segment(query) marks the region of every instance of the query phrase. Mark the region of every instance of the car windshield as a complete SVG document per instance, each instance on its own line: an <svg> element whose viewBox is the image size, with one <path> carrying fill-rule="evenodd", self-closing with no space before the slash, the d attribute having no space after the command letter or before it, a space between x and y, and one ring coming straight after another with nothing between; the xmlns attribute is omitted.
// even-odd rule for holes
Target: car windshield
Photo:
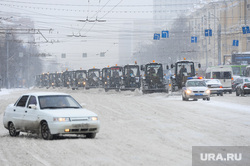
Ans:
<svg viewBox="0 0 250 166"><path fill-rule="evenodd" d="M149 76L157 76L162 77L163 72L162 67L162 65L160 64L151 64L146 66L146 72L147 70L146 74Z"/></svg>
<svg viewBox="0 0 250 166"><path fill-rule="evenodd" d="M180 63L182 62L178 62L177 67L177 74L180 75L192 75L190 74L194 73L194 63L192 62L186 62Z"/></svg>
<svg viewBox="0 0 250 166"><path fill-rule="evenodd" d="M135 77L133 76L138 76L139 74L139 67L133 66L135 67L126 67L124 71L125 71L125 75L128 76Z"/></svg>
<svg viewBox="0 0 250 166"><path fill-rule="evenodd" d="M187 83L187 87L206 87L206 83L203 81L188 81Z"/></svg>
<svg viewBox="0 0 250 166"><path fill-rule="evenodd" d="M74 108L76 109L81 108L81 107L78 102L71 97L72 96L66 95L52 95L50 96L39 96L38 98L40 106L40 109L53 109L70 108Z"/></svg>

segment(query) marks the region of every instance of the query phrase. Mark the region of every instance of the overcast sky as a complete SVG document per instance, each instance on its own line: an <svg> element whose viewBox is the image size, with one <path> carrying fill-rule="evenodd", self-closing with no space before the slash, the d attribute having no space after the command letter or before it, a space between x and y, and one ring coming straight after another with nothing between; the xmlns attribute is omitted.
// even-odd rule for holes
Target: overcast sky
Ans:
<svg viewBox="0 0 250 166"><path fill-rule="evenodd" d="M36 29L44 29L39 31L44 35L36 35L35 39L39 47L41 52L49 53L58 57L60 57L62 53L66 53L67 57L73 57L77 56L81 57L83 53L87 53L89 57L95 57L102 52L107 52L107 58L116 58L119 50L119 38L128 36L139 35L142 40L151 40L151 34L143 35L138 27L142 26L143 27L148 26L150 30L152 24L153 10L153 0L72 0L71 1L65 0L45 0L41 1L25 0L0 0L0 15L3 16L5 12L11 12L11 16L14 18L25 17L29 17L34 21ZM106 22L81 22L88 19L93 21L97 19L97 20ZM136 22L136 27L131 25ZM54 43L43 43L47 41ZM54 29L51 31L46 29Z"/></svg>

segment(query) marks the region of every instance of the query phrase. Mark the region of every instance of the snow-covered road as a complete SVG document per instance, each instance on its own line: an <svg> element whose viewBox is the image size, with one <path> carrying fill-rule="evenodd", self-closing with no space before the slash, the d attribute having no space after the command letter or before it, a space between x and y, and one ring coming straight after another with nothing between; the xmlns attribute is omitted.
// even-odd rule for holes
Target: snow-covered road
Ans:
<svg viewBox="0 0 250 166"><path fill-rule="evenodd" d="M50 141L46 141L34 135L28 135L23 133L18 137L14 138L9 136L8 131L2 126L2 119L4 110L8 104L14 103L21 94L32 91L48 91L50 90L33 89L31 90L20 90L12 91L8 93L0 92L0 165L8 166L23 165L43 165L50 166L59 165L63 166L74 165L115 165L151 165L192 166L192 146L243 146L250 145L250 96L246 97L236 97L235 94L227 94L222 97L213 96L210 101L182 101L180 96L169 96L166 94L153 94L143 95L139 92L113 92L111 91L106 93L102 90L94 89L87 91L82 90L74 91L65 89L59 91L71 94L79 103L86 103L88 109L93 111L98 114L101 122L101 128L95 139L75 138L67 138Z"/></svg>

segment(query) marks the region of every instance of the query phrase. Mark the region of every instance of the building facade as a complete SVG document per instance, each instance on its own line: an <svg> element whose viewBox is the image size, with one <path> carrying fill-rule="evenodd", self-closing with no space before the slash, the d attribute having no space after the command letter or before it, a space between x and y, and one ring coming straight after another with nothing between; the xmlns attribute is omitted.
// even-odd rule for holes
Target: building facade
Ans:
<svg viewBox="0 0 250 166"><path fill-rule="evenodd" d="M230 59L226 59L232 55L232 54L240 52L246 52L250 50L249 39L250 41L249 33L243 34L242 27L250 26L249 25L250 0L236 0L232 1L221 1L213 2L209 3L198 9L188 16L187 18L189 21L191 33L198 37L198 41L197 43L200 53L199 60L205 67L226 64L230 64ZM212 29L212 36L205 36L205 29Z"/></svg>

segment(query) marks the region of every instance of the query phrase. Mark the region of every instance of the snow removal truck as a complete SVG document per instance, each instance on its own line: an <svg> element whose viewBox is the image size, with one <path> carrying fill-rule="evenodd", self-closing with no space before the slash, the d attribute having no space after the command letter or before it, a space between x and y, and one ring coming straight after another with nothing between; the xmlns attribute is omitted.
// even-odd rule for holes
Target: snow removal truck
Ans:
<svg viewBox="0 0 250 166"><path fill-rule="evenodd" d="M171 69L174 69L174 75L171 76L171 90L172 92L180 90L185 86L185 84L189 77L193 77L196 76L195 65L195 63L193 61L184 59L185 60L178 61L173 65L172 63L171 65ZM198 65L199 69L201 66L199 63Z"/></svg>
<svg viewBox="0 0 250 166"><path fill-rule="evenodd" d="M125 65L123 68L123 73L122 84L120 90L123 91L127 90L134 91L136 89L140 89L141 83L140 69L139 65L135 64L133 65Z"/></svg>
<svg viewBox="0 0 250 166"><path fill-rule="evenodd" d="M154 63L149 63L145 65L141 65L141 70L144 71L144 76L142 80L142 91L145 95L147 93L162 92L168 92L168 87L164 78L163 71L163 65L160 63L155 63L155 61L152 62Z"/></svg>

